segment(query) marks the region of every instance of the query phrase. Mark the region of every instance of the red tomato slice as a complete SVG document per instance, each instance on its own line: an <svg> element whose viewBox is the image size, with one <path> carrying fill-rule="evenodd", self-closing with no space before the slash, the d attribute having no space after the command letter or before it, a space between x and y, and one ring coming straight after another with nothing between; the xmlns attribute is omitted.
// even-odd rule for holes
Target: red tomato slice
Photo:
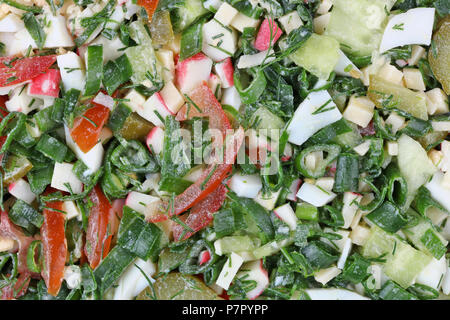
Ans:
<svg viewBox="0 0 450 320"><path fill-rule="evenodd" d="M140 6L144 7L146 11L148 16L148 20L151 21L152 19L152 17L157 8L159 0L138 0L137 3Z"/></svg>
<svg viewBox="0 0 450 320"><path fill-rule="evenodd" d="M177 215L193 207L218 188L231 171L236 157L244 138L244 131L242 127L240 127L231 138L233 148L225 152L227 160L211 164L198 180L190 186L181 194L176 197L174 201L173 209L169 214L170 216ZM166 220L169 216L161 214L154 217L149 221L153 222L158 222Z"/></svg>
<svg viewBox="0 0 450 320"><path fill-rule="evenodd" d="M60 289L64 274L64 270L67 254L67 243L65 235L65 218L63 213L51 209L62 210L63 201L58 201L54 202L49 202L45 204L49 209L43 209L44 222L41 228L42 244L43 248L44 264L41 274L44 279L49 294L56 296Z"/></svg>
<svg viewBox="0 0 450 320"><path fill-rule="evenodd" d="M226 131L232 128L230 123L220 104L206 82L204 82L194 89L189 95L190 99L194 102L196 106L190 105L189 110L189 114L187 114L188 110L188 103L181 108L176 117L176 120L181 121L191 119L194 117L209 117L209 128L221 130L224 137L227 133Z"/></svg>
<svg viewBox="0 0 450 320"><path fill-rule="evenodd" d="M0 58L0 87L9 86L33 79L48 70L50 66L54 64L56 60L57 56L55 55L49 55L45 56L37 56L20 58L14 61L17 57L6 57ZM10 64L10 67L7 66Z"/></svg>
<svg viewBox="0 0 450 320"><path fill-rule="evenodd" d="M71 130L71 136L81 150L85 153L91 149L98 143L99 139L100 133L109 116L110 110L106 107L102 105L96 104L94 106L84 112L83 116L77 117L74 122L73 128Z"/></svg>
<svg viewBox="0 0 450 320"><path fill-rule="evenodd" d="M203 200L194 206L185 220L185 224L195 231L193 232L186 232L183 238L180 239L184 231L184 227L179 224L173 223L173 234L175 241L185 240L192 236L196 232L201 230L210 224L213 220L213 214L219 210L223 203L226 197L226 194L228 190L226 186L221 183L218 188L211 193Z"/></svg>
<svg viewBox="0 0 450 320"><path fill-rule="evenodd" d="M86 243L84 249L86 255L92 269L95 269L103 257L107 255L109 251L113 234L110 231L110 216L112 209L112 207L108 200L102 191L99 185L96 185L89 195L90 199L94 205L91 209L89 217L88 229L86 236Z"/></svg>

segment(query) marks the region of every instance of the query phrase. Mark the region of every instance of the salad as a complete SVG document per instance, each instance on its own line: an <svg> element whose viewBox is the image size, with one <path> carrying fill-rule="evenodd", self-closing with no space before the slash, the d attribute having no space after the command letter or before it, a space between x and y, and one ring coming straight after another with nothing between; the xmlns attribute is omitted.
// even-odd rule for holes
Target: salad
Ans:
<svg viewBox="0 0 450 320"><path fill-rule="evenodd" d="M140 300L175 299L392 300L449 299L450 273L447 251L450 238L450 110L450 0L0 0L0 274L0 299L136 299Z"/></svg>

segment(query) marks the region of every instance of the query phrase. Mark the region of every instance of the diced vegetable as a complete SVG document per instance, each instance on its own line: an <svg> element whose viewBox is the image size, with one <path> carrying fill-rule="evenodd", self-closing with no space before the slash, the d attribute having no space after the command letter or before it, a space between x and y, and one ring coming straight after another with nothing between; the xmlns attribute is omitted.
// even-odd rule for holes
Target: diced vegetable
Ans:
<svg viewBox="0 0 450 320"><path fill-rule="evenodd" d="M324 34L333 37L343 45L343 50L355 54L359 56L370 55L373 51L378 49L382 36L387 16L395 1L391 0L383 0L375 2L368 0L360 0L356 1L348 0L338 0L333 3L333 7L329 24Z"/></svg>
<svg viewBox="0 0 450 320"><path fill-rule="evenodd" d="M341 119L342 115L330 96L327 91L319 91L310 93L306 99L302 102L295 112L293 117L287 129L289 136L289 142L297 145L301 145L317 132L321 129Z"/></svg>
<svg viewBox="0 0 450 320"><path fill-rule="evenodd" d="M440 81L447 95L450 94L450 82L447 75L449 70L446 61L448 62L450 55L450 19L447 17L443 22L439 29L433 37L434 46L431 47L428 54L428 59L432 70L438 81Z"/></svg>
<svg viewBox="0 0 450 320"><path fill-rule="evenodd" d="M297 65L304 68L319 78L326 80L330 75L336 66L340 58L339 47L339 43L333 38L328 36L313 34L299 49L289 56Z"/></svg>
<svg viewBox="0 0 450 320"><path fill-rule="evenodd" d="M380 46L380 52L382 53L396 47L414 44L430 45L434 22L435 10L434 8L415 8L403 13L396 15L390 19L385 29ZM413 22L418 20L422 21L421 22L420 26Z"/></svg>
<svg viewBox="0 0 450 320"><path fill-rule="evenodd" d="M421 95L394 83L388 82L375 75L370 75L370 84L368 92L368 96L375 104L378 108L393 109L391 108L399 109L408 113L413 116L424 120L428 120L428 115L426 105L426 99Z"/></svg>
<svg viewBox="0 0 450 320"><path fill-rule="evenodd" d="M62 202L58 201L55 202L47 203L48 209L44 209L43 213L44 217L44 222L41 229L44 260L44 266L42 270L42 277L44 278L47 288L49 294L56 296L60 290L63 278L67 251L67 242L65 236L65 221L64 214L59 211L62 209Z"/></svg>

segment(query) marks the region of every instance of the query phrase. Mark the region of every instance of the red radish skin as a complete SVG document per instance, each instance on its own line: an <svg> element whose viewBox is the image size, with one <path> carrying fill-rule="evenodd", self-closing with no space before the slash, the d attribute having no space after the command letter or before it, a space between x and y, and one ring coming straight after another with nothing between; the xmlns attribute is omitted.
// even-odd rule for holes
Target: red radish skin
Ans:
<svg viewBox="0 0 450 320"><path fill-rule="evenodd" d="M165 109L169 114L174 115L176 114L174 113L169 109L164 100L159 92L158 92L154 94L157 99L158 103L159 103L159 107Z"/></svg>
<svg viewBox="0 0 450 320"><path fill-rule="evenodd" d="M208 81L211 73L212 65L212 60L201 52L187 59L180 61L176 64L176 85L182 93L188 93L204 81Z"/></svg>
<svg viewBox="0 0 450 320"><path fill-rule="evenodd" d="M210 260L211 256L209 251L207 250L205 250L200 253L199 265L202 265L206 263Z"/></svg>
<svg viewBox="0 0 450 320"><path fill-rule="evenodd" d="M296 195L298 192L302 183L302 181L301 179L297 179L293 181L290 187L290 192L287 197L288 200L293 201L297 201L297 197Z"/></svg>
<svg viewBox="0 0 450 320"><path fill-rule="evenodd" d="M254 300L261 295L268 285L269 283L269 279L267 270L264 269L263 265L263 261L261 258L260 263L260 270L262 274L265 278L265 281L266 283L264 287L260 289L261 290L253 295L249 296L249 299Z"/></svg>
<svg viewBox="0 0 450 320"><path fill-rule="evenodd" d="M151 153L157 154L161 153L163 145L164 135L164 130L159 127L154 127L149 133L147 136L146 141L147 146Z"/></svg>
<svg viewBox="0 0 450 320"><path fill-rule="evenodd" d="M216 73L217 73L222 82L222 87L224 88L228 88L234 86L234 68L232 63L231 58L227 58L222 61L217 63L215 66Z"/></svg>
<svg viewBox="0 0 450 320"><path fill-rule="evenodd" d="M271 45L275 44L282 34L283 33L280 27L276 23L273 19L266 19L262 23L258 32L255 42L254 46L257 50L262 51L268 50Z"/></svg>
<svg viewBox="0 0 450 320"><path fill-rule="evenodd" d="M50 69L45 73L40 75L33 79L29 85L29 94L32 95L55 97L55 98L59 96L59 89L60 91L59 85L61 77L59 70L54 69Z"/></svg>

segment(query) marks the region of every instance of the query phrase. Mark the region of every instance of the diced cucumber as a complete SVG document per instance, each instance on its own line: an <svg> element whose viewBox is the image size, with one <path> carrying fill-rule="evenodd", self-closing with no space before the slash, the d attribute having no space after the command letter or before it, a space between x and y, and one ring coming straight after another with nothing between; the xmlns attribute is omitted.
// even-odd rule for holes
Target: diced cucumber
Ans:
<svg viewBox="0 0 450 320"><path fill-rule="evenodd" d="M171 17L172 22L173 26L175 32L178 33L186 28L200 16L209 12L204 8L202 0L184 0L182 5L172 12Z"/></svg>
<svg viewBox="0 0 450 320"><path fill-rule="evenodd" d="M130 36L140 45L132 47L129 47L124 51L131 65L132 71L131 81L135 84L144 84L150 88L162 85L162 77L161 79L162 69L160 64L157 59L153 48L151 39L147 31L141 22L136 21L130 24ZM150 82L150 86L146 84Z"/></svg>
<svg viewBox="0 0 450 320"><path fill-rule="evenodd" d="M397 159L401 175L405 178L407 185L407 197L404 208L408 208L412 201L419 187L426 183L437 169L429 159L426 152L422 147L420 143L406 135L402 135L398 140L398 147L399 149Z"/></svg>
<svg viewBox="0 0 450 320"><path fill-rule="evenodd" d="M393 250L396 242L398 241L395 236L387 233L377 226L373 226L371 229L371 234L362 248L362 255L369 258L375 258L387 253L391 253Z"/></svg>
<svg viewBox="0 0 450 320"><path fill-rule="evenodd" d="M255 123L255 129L267 129L267 135L273 139L278 137L272 137L270 134L272 129L277 129L281 130L285 124L283 120L279 117L264 107L261 107L255 111L251 119L251 123Z"/></svg>
<svg viewBox="0 0 450 320"><path fill-rule="evenodd" d="M402 242L398 241L395 253L388 258L384 266L384 271L386 275L403 287L407 288L413 284L416 278L425 267L432 261L431 257L415 249L411 246Z"/></svg>
<svg viewBox="0 0 450 320"><path fill-rule="evenodd" d="M293 243L293 238L288 238L290 239L286 239L277 241L272 241L258 248L253 251L253 256L257 259L263 258L263 257L272 255L280 251L280 249Z"/></svg>
<svg viewBox="0 0 450 320"><path fill-rule="evenodd" d="M446 252L447 250L446 246L448 243L434 228L430 222L415 214L415 218L419 221L415 225L404 230L406 236L413 244L417 248L423 252L428 254L434 257L439 260Z"/></svg>
<svg viewBox="0 0 450 320"><path fill-rule="evenodd" d="M33 168L32 164L26 157L13 155L12 154L3 157L2 163L2 167L4 171L3 182L6 185L23 177Z"/></svg>
<svg viewBox="0 0 450 320"><path fill-rule="evenodd" d="M333 9L331 13L330 21L326 29L325 34L331 36L340 42L343 46L344 51L363 56L372 54L373 51L378 49L383 33L387 18L386 10L390 10L395 2L395 0L335 0L333 3Z"/></svg>
<svg viewBox="0 0 450 320"><path fill-rule="evenodd" d="M125 52L131 64L132 69L133 73L131 77L131 81L135 84L143 84L147 80L152 84L147 87L156 87L162 82L161 73L161 67L155 55L154 48L150 45L146 44L127 48Z"/></svg>
<svg viewBox="0 0 450 320"><path fill-rule="evenodd" d="M339 46L338 41L331 37L317 34L312 34L311 36L299 49L289 56L297 65L302 67L318 77L320 79L327 80L340 59Z"/></svg>
<svg viewBox="0 0 450 320"><path fill-rule="evenodd" d="M386 81L375 75L370 75L370 84L368 92L368 97L375 103L378 108L396 108L406 112L419 119L428 120L428 116L426 104L426 98L422 95L399 85Z"/></svg>
<svg viewBox="0 0 450 320"><path fill-rule="evenodd" d="M250 251L254 250L257 246L257 239L252 239L251 237L244 235L246 236L232 236L224 237L219 239L214 242L214 246L217 254L221 255L226 254L233 252L237 252Z"/></svg>
<svg viewBox="0 0 450 320"><path fill-rule="evenodd" d="M362 253L365 257L372 258L378 258L382 255L384 255L385 263L383 269L386 275L403 287L406 288L413 284L415 279L426 266L431 262L433 258L415 249L406 243L398 239L393 235L388 233L377 227L373 226L371 229L371 234L362 249Z"/></svg>
<svg viewBox="0 0 450 320"><path fill-rule="evenodd" d="M352 148L362 143L362 137L360 133L359 132L357 125L349 122L348 123L352 129L352 131L341 134L335 137L332 141L335 142L341 146L345 148L351 149Z"/></svg>

